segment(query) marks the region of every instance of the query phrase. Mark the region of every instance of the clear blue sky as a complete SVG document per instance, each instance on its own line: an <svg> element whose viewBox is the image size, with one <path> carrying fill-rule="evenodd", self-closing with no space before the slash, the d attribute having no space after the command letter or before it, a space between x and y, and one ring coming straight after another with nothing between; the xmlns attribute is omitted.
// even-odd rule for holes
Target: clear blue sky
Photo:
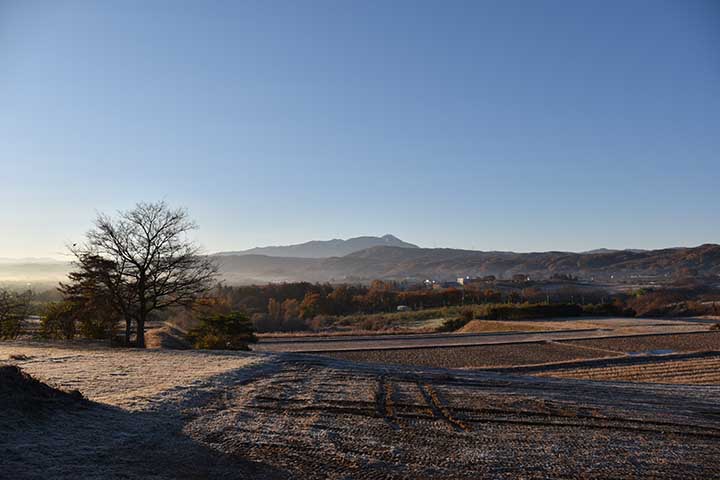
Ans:
<svg viewBox="0 0 720 480"><path fill-rule="evenodd" d="M197 238L210 251L389 232L423 246L513 250L582 250L600 247L650 248L720 242L720 1L667 1L341 1L64 1L0 0L0 256L55 256L86 231L96 210L113 212L143 200L163 199L187 207L200 225Z"/></svg>

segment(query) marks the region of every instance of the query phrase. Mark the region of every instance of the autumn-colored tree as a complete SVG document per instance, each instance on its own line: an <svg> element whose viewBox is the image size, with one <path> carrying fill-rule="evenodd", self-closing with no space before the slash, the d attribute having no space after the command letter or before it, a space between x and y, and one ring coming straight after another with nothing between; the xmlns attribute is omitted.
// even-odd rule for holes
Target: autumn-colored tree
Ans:
<svg viewBox="0 0 720 480"><path fill-rule="evenodd" d="M328 311L324 313L339 315L351 313L354 309L355 304L354 304L353 299L354 295L353 290L357 290L357 288L352 289L345 285L340 285L327 295L327 303Z"/></svg>
<svg viewBox="0 0 720 480"><path fill-rule="evenodd" d="M507 293L506 299L507 303L520 303L521 299L521 297L519 293L515 291L514 291Z"/></svg>
<svg viewBox="0 0 720 480"><path fill-rule="evenodd" d="M484 292L484 302L491 303L498 303L502 301L502 294L499 292L490 289L486 289Z"/></svg>
<svg viewBox="0 0 720 480"><path fill-rule="evenodd" d="M452 287L446 289L442 291L442 297L443 306L457 305L462 303L463 290Z"/></svg>
<svg viewBox="0 0 720 480"><path fill-rule="evenodd" d="M528 302L532 302L540 300L544 297L542 291L537 288L533 287L528 287L522 289L520 294L524 301Z"/></svg>
<svg viewBox="0 0 720 480"><path fill-rule="evenodd" d="M282 328L283 330L292 331L304 329L305 324L300 318L300 313L299 302L295 299L287 299L282 304L283 317Z"/></svg>
<svg viewBox="0 0 720 480"><path fill-rule="evenodd" d="M267 311L268 315L270 319L279 322L282 318L282 307L280 303L274 298L270 298L268 302Z"/></svg>
<svg viewBox="0 0 720 480"><path fill-rule="evenodd" d="M307 293L304 297L302 301L299 306L299 316L304 319L310 319L319 313L320 301L320 294L316 293Z"/></svg>
<svg viewBox="0 0 720 480"><path fill-rule="evenodd" d="M381 311L388 310L393 306L395 298L395 292L392 284L390 283L379 280L374 280L371 285L366 295L355 297L366 309L370 310Z"/></svg>
<svg viewBox="0 0 720 480"><path fill-rule="evenodd" d="M287 320L299 317L299 302L294 299L287 299L281 305L283 317L284 320Z"/></svg>

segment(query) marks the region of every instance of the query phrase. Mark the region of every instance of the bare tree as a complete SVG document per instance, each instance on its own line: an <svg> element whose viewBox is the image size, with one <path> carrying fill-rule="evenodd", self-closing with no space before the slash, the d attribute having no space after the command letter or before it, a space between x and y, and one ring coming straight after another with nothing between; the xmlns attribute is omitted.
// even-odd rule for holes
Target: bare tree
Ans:
<svg viewBox="0 0 720 480"><path fill-rule="evenodd" d="M197 227L189 218L186 209L172 209L164 202L154 203L138 203L134 209L120 213L114 218L100 213L95 221L95 227L87 234L85 243L69 248L76 258L80 272L86 276L92 276L110 298L112 306L126 321L126 340L133 322L136 327L136 347L144 347L144 327L151 313L175 306L189 306L212 286L217 269L209 257L203 255L198 246L188 238L188 234Z"/></svg>

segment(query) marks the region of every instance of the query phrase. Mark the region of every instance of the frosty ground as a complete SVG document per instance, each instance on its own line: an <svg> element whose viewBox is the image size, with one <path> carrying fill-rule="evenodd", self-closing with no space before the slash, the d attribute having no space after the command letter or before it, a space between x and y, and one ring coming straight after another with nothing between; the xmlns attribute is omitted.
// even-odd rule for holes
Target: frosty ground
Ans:
<svg viewBox="0 0 720 480"><path fill-rule="evenodd" d="M114 350L89 346L60 346L31 344L0 344L0 362L11 363L52 386L80 390L92 403L23 414L0 413L0 471L8 478L342 478L678 478L720 478L720 387L709 385L669 385L653 383L615 383L559 378L521 376L532 373L469 371L398 365L365 364L317 356L282 353L219 353L159 350Z"/></svg>

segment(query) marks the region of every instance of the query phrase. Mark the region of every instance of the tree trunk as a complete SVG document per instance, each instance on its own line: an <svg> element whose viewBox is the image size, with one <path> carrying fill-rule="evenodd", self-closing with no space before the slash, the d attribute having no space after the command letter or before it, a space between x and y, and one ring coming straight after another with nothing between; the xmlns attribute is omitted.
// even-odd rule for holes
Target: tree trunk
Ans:
<svg viewBox="0 0 720 480"><path fill-rule="evenodd" d="M131 345L130 344L131 327L131 323L132 323L130 318L126 318L125 321L126 324L125 329L125 339L124 343L126 347Z"/></svg>
<svg viewBox="0 0 720 480"><path fill-rule="evenodd" d="M144 329L145 322L146 318L146 315L143 311L138 317L137 321L136 344L136 348L145 348Z"/></svg>

